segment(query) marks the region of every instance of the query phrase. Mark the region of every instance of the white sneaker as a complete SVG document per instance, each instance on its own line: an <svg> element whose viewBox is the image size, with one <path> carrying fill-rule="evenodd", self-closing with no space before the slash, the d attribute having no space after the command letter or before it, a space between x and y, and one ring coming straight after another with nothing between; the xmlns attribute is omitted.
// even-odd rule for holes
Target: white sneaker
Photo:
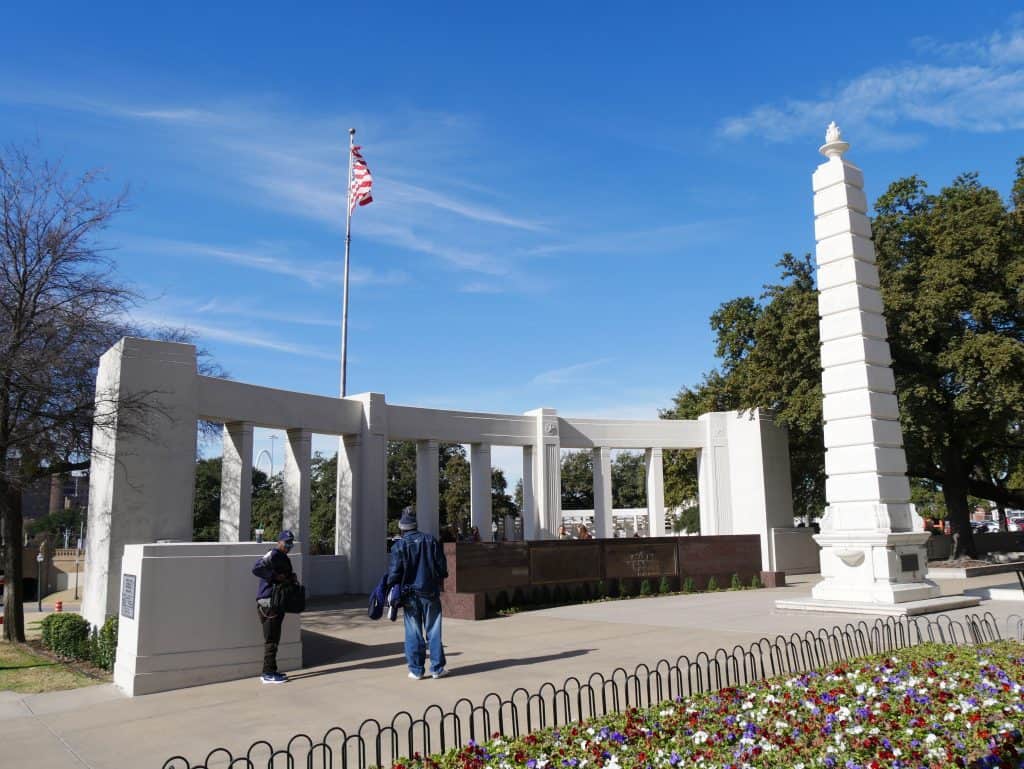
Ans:
<svg viewBox="0 0 1024 769"><path fill-rule="evenodd" d="M421 680L424 678L424 674L422 674L418 675L413 672L410 671L408 674L408 678L414 680Z"/></svg>
<svg viewBox="0 0 1024 769"><path fill-rule="evenodd" d="M432 679L438 679L447 676L449 672L447 668L444 668L439 671L432 672Z"/></svg>

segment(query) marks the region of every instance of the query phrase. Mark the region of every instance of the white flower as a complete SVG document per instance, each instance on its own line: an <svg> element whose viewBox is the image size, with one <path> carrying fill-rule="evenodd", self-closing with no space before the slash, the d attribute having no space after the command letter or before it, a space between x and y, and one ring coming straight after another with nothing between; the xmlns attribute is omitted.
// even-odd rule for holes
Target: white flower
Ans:
<svg viewBox="0 0 1024 769"><path fill-rule="evenodd" d="M899 757L903 754L901 749L897 747L896 747L892 750L894 757Z"/></svg>
<svg viewBox="0 0 1024 769"><path fill-rule="evenodd" d="M951 711L945 715L943 720L949 722L953 721L956 717L956 713Z"/></svg>
<svg viewBox="0 0 1024 769"><path fill-rule="evenodd" d="M663 710L658 713L662 717L670 716L674 714L674 709L668 708ZM589 731L590 735L594 733L593 729L590 729Z"/></svg>
<svg viewBox="0 0 1024 769"><path fill-rule="evenodd" d="M939 738L934 733L930 733L924 738L924 742L929 745L934 744Z"/></svg>
<svg viewBox="0 0 1024 769"><path fill-rule="evenodd" d="M692 739L695 744L702 744L706 742L709 736L708 733L702 730L699 730L693 734Z"/></svg>

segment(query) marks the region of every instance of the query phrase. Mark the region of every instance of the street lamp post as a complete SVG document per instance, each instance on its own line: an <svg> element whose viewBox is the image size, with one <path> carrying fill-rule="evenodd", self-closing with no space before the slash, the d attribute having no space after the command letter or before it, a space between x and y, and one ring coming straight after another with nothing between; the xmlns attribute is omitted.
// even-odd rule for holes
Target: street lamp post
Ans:
<svg viewBox="0 0 1024 769"><path fill-rule="evenodd" d="M42 613L42 566L44 559L44 554L40 551L36 556L37 568L37 610Z"/></svg>

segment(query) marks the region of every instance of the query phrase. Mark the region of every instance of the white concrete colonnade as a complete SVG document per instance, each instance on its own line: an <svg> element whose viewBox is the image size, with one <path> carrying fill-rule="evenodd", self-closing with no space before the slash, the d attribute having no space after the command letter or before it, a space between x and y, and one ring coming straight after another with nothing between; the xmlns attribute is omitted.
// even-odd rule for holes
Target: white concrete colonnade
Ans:
<svg viewBox="0 0 1024 769"><path fill-rule="evenodd" d="M320 594L371 590L386 566L387 441L416 442L416 505L422 530L438 533L438 455L440 442L470 445L472 523L486 540L491 538L491 446L519 446L523 452L523 529L526 540L554 537L561 522L561 448L593 451L596 537L612 537L611 452L620 448L645 450L651 533L665 531L663 451L670 448L698 450L702 532L706 534L758 533L762 536L764 569L774 568L772 529L793 527L787 437L765 414L725 412L702 415L698 420L625 420L564 418L548 407L521 414L462 412L387 404L384 394L366 393L341 399L280 390L199 375L192 345L125 337L101 357L97 383L99 397L145 394L155 406L140 424L119 423L114 430L95 429L84 613L95 624L117 611L121 553L125 544L191 540L197 421L206 420L224 424L220 533L221 542L247 541L251 527L251 482L254 428L261 427L286 431L283 522L304 546L309 536L311 450L313 433L339 436L335 556L303 558L303 580Z"/></svg>

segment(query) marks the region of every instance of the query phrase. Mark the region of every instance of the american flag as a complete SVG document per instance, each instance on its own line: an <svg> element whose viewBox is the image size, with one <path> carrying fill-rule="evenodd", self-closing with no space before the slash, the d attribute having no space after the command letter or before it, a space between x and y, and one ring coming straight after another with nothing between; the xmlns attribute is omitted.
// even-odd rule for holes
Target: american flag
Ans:
<svg viewBox="0 0 1024 769"><path fill-rule="evenodd" d="M349 215L353 211L356 205L366 205L372 202L372 176L362 155L360 146L352 146L352 163L353 169L351 183L349 191Z"/></svg>

